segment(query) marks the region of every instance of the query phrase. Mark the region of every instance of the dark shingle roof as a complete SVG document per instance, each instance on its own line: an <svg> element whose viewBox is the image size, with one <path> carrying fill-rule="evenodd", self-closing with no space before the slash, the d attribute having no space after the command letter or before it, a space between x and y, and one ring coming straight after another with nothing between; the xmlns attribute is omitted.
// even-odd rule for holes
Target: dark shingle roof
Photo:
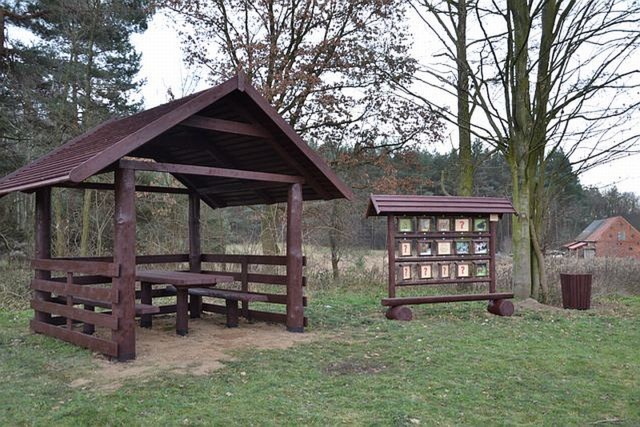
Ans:
<svg viewBox="0 0 640 427"><path fill-rule="evenodd" d="M405 195L371 195L367 211L367 216L379 216L395 214L450 213L491 213L495 214L512 213L516 212L509 200L505 198L475 197L433 196Z"/></svg>

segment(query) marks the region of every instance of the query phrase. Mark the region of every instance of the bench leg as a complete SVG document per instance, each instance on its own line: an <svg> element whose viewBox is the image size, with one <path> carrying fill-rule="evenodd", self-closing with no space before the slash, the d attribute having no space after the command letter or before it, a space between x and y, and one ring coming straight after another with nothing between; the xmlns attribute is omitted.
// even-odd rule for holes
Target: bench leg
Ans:
<svg viewBox="0 0 640 427"><path fill-rule="evenodd" d="M91 335L95 332L95 325L87 323L84 323L83 328L83 333ZM95 311L95 306L86 304L85 303L84 308L85 310L94 311Z"/></svg>
<svg viewBox="0 0 640 427"><path fill-rule="evenodd" d="M230 328L238 326L239 320L239 309L237 300L226 299L226 310L227 322L226 326Z"/></svg>
<svg viewBox="0 0 640 427"><path fill-rule="evenodd" d="M199 318L201 317L202 309L202 296L192 295L188 298L190 299L189 304L190 318Z"/></svg>
<svg viewBox="0 0 640 427"><path fill-rule="evenodd" d="M176 333L179 335L184 336L188 334L188 290L184 288L177 288L176 321Z"/></svg>
<svg viewBox="0 0 640 427"><path fill-rule="evenodd" d="M152 284L147 282L141 282L141 304L147 304L152 305ZM152 326L152 314L142 314L140 320L140 327L151 328Z"/></svg>

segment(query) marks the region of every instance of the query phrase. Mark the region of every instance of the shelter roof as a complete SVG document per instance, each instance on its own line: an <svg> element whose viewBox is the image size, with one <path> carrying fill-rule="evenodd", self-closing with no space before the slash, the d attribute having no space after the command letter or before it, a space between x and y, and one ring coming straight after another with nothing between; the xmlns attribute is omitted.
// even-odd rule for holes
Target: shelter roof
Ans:
<svg viewBox="0 0 640 427"><path fill-rule="evenodd" d="M514 213L516 212L509 200L505 198L481 197L426 196L414 195L371 195L367 211L367 216L383 216L397 214L422 214L447 213L492 214Z"/></svg>
<svg viewBox="0 0 640 427"><path fill-rule="evenodd" d="M0 197L11 192L26 191L61 183L79 183L92 176L115 168L121 158L135 158L158 162L233 169L304 177L303 196L305 200L352 198L353 192L331 169L317 153L307 145L295 131L255 89L246 83L244 74L239 74L220 85L124 118L108 120L0 180ZM231 178L174 173L175 178L213 207L274 203L287 201L287 183L257 182Z"/></svg>

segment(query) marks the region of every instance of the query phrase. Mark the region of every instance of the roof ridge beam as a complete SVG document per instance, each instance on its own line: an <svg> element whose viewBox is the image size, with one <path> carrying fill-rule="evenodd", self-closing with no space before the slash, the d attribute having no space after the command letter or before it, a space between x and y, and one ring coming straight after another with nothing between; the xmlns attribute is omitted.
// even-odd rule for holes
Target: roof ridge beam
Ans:
<svg viewBox="0 0 640 427"><path fill-rule="evenodd" d="M200 115L194 115L181 122L179 125L194 128L215 131L225 133L262 138L270 138L271 134L263 128L254 124L227 120L223 119L208 117Z"/></svg>

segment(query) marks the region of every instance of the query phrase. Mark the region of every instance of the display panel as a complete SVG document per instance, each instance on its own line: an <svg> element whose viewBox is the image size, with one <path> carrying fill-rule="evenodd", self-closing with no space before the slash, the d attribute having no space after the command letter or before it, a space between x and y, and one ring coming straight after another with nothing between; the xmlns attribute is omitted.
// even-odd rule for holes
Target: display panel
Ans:
<svg viewBox="0 0 640 427"><path fill-rule="evenodd" d="M489 263L487 262L479 262L475 264L475 273L476 277L487 277L489 274Z"/></svg>
<svg viewBox="0 0 640 427"><path fill-rule="evenodd" d="M457 271L456 273L457 277L463 278L467 278L471 276L471 267L469 263L461 263L457 264Z"/></svg>
<svg viewBox="0 0 640 427"><path fill-rule="evenodd" d="M432 242L425 241L421 241L419 242L418 243L418 255L421 256L431 256L433 248L432 247Z"/></svg>
<svg viewBox="0 0 640 427"><path fill-rule="evenodd" d="M475 218L474 221L474 231L479 232L484 232L488 231L488 220L485 218Z"/></svg>
<svg viewBox="0 0 640 427"><path fill-rule="evenodd" d="M484 254L488 254L489 250L489 241L487 240L482 240L478 241L474 241L474 254L478 254L480 255Z"/></svg>
<svg viewBox="0 0 640 427"><path fill-rule="evenodd" d="M400 241L398 247L399 256L404 257L410 257L412 254L412 242L407 240L408 241Z"/></svg>
<svg viewBox="0 0 640 427"><path fill-rule="evenodd" d="M437 244L437 254L440 255L451 255L452 251L452 242L450 241L438 241Z"/></svg>
<svg viewBox="0 0 640 427"><path fill-rule="evenodd" d="M423 279L431 279L433 276L432 265L430 264L421 264L419 267L420 274L420 278Z"/></svg>
<svg viewBox="0 0 640 427"><path fill-rule="evenodd" d="M468 218L458 218L456 219L455 220L455 225L454 230L457 232L469 232L470 230L470 219Z"/></svg>
<svg viewBox="0 0 640 427"><path fill-rule="evenodd" d="M448 218L438 218L437 221L437 231L442 232L450 231L451 229L450 223L450 219Z"/></svg>
<svg viewBox="0 0 640 427"><path fill-rule="evenodd" d="M440 264L439 269L439 277L442 278L450 278L450 264Z"/></svg>
<svg viewBox="0 0 640 427"><path fill-rule="evenodd" d="M423 217L418 219L418 231L421 232L429 232L433 231L432 223L432 219L430 218L425 218Z"/></svg>
<svg viewBox="0 0 640 427"><path fill-rule="evenodd" d="M455 244L455 248L456 254L461 255L467 255L471 253L471 242L469 241L456 241Z"/></svg>
<svg viewBox="0 0 640 427"><path fill-rule="evenodd" d="M413 227L413 218L409 218L403 217L404 218L399 218L398 223L398 231L402 233L408 233L413 232L414 228Z"/></svg>

